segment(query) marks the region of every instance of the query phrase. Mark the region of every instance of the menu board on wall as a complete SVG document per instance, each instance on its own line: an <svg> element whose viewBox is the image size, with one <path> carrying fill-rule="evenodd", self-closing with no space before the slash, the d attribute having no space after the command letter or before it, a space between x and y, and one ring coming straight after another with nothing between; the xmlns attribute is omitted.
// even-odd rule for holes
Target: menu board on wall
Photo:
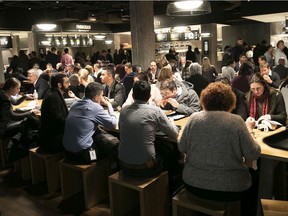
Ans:
<svg viewBox="0 0 288 216"><path fill-rule="evenodd" d="M11 36L0 36L0 44L1 48L12 48L12 40Z"/></svg>
<svg viewBox="0 0 288 216"><path fill-rule="evenodd" d="M168 33L157 33L155 37L156 37L156 42L167 42L168 40Z"/></svg>
<svg viewBox="0 0 288 216"><path fill-rule="evenodd" d="M186 32L184 34L184 40L199 40L199 30L194 30L196 31Z"/></svg>
<svg viewBox="0 0 288 216"><path fill-rule="evenodd" d="M176 32L172 32L171 34L170 32L170 41L177 41L181 40L181 33Z"/></svg>

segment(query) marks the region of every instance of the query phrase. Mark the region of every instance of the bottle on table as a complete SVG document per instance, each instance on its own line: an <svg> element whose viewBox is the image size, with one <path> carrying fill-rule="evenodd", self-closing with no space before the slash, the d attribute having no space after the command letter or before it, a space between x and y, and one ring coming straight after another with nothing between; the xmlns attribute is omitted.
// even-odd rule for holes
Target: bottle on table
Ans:
<svg viewBox="0 0 288 216"><path fill-rule="evenodd" d="M33 98L35 102L35 108L38 108L38 94L35 88L33 95Z"/></svg>

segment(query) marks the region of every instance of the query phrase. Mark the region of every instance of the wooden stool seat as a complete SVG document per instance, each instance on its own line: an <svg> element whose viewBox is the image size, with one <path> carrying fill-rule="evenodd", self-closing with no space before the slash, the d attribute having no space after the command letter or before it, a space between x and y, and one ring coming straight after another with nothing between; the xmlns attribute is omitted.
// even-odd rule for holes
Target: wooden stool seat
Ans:
<svg viewBox="0 0 288 216"><path fill-rule="evenodd" d="M173 216L186 216L197 215L197 213L202 213L213 216L223 216L234 215L232 216L240 215L240 202L220 202L209 200L203 199L194 195L189 192L184 188L184 189L174 196L172 200L173 204ZM231 208L235 208L232 215Z"/></svg>
<svg viewBox="0 0 288 216"><path fill-rule="evenodd" d="M63 199L66 199L82 191L84 192L85 207L88 209L92 207L99 202L107 198L108 196L108 177L111 173L111 164L113 164L112 160L108 158L92 163L88 165L80 165L74 164L64 160L60 162L60 169L61 183Z"/></svg>
<svg viewBox="0 0 288 216"><path fill-rule="evenodd" d="M264 216L287 216L288 214L288 201L270 200L265 199L261 199L262 208L264 213Z"/></svg>
<svg viewBox="0 0 288 216"><path fill-rule="evenodd" d="M29 154L31 170L32 182L34 184L44 181L47 181L48 191L49 193L57 191L60 187L59 161L64 158L64 154L63 152L57 153L52 154L42 153L39 152L39 148L34 148L29 150Z"/></svg>
<svg viewBox="0 0 288 216"><path fill-rule="evenodd" d="M125 215L129 212L136 208L134 207L140 206L140 216L168 216L168 173L164 172L160 174L156 177L148 178L142 179L144 178L131 177L123 176L121 172L117 172L109 177L109 190L110 198L111 216L120 216Z"/></svg>

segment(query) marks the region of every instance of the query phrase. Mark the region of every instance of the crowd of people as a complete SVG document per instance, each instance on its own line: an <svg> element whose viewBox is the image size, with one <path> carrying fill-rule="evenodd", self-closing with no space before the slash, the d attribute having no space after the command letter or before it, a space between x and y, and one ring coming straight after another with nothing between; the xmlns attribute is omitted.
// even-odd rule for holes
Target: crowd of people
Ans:
<svg viewBox="0 0 288 216"><path fill-rule="evenodd" d="M13 136L22 131L24 127L38 128L27 121L35 110L19 114L14 111L12 105L24 101L36 89L39 99L43 99L40 122L38 126L40 133L37 142L44 151L51 152L65 151L66 159L80 163L86 163L107 157L113 157L126 175L137 176L155 176L164 169L168 170L171 195L181 185L175 183L175 177L183 175L183 182L188 191L206 199L229 201L247 199L247 194L253 198L255 193L251 196L251 188L256 187L248 169L242 160L257 160L260 155L260 148L251 135L256 121L260 119L274 120L284 125L288 122L284 99L278 88L281 81L288 78L278 66L286 69L287 59L284 52L284 42L279 41L275 53L271 52L271 47L267 45L267 50L263 49L264 55L258 50L258 64L254 63L250 50L244 52L243 39L239 38L234 48L225 50L222 72L217 72L216 67L211 64L208 57L203 57L201 66L190 53L192 47L188 47L188 55L179 57L179 62L170 55L169 59L165 58L160 61L151 60L148 66L133 65L126 57L114 64L112 54L104 52L92 58L96 62L77 63L66 48L61 58L46 58L46 70L41 70L40 64L30 61L30 65L22 71L14 71L13 60L6 75L6 81L0 93L1 136ZM190 117L178 145L156 138L157 131L161 131L172 139L177 139L179 131L174 121L167 117L163 110L170 110ZM120 111L118 135L102 129L116 129L118 120L114 111ZM64 98L76 99L69 111ZM22 81L24 96L18 96ZM179 162L184 153L186 156L184 164ZM50 54L57 52L53 47Z"/></svg>

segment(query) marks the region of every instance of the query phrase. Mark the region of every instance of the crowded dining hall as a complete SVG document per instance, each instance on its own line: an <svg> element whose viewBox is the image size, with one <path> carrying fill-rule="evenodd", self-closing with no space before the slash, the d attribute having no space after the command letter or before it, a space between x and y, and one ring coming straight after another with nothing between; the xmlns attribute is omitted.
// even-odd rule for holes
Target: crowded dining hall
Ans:
<svg viewBox="0 0 288 216"><path fill-rule="evenodd" d="M288 119L287 115L288 105L288 1L214 1L202 0L148 1L0 1L0 191L0 215L49 216L67 215L132 216L184 216L188 215L263 216L288 215Z"/></svg>

